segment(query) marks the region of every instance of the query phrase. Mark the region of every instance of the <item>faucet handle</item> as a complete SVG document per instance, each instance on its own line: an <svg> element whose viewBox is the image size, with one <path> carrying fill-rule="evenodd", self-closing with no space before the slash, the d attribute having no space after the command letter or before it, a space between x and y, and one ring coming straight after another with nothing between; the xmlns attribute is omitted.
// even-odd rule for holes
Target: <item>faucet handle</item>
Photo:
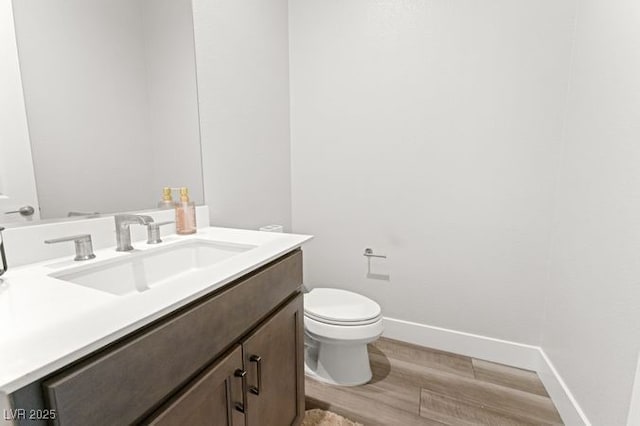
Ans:
<svg viewBox="0 0 640 426"><path fill-rule="evenodd" d="M2 235L2 231L6 230L5 229L4 227L0 226L0 259L2 262L2 267L0 270L0 276L4 274L7 270L8 268L8 264L6 258L4 247L4 241Z"/></svg>
<svg viewBox="0 0 640 426"><path fill-rule="evenodd" d="M147 228L148 236L147 244L157 244L162 242L160 234L160 226L175 223L175 221L166 221L162 222L154 222L147 224Z"/></svg>
<svg viewBox="0 0 640 426"><path fill-rule="evenodd" d="M72 236L50 239L44 241L45 244L53 244L62 242L73 241L75 242L76 255L74 259L76 261L80 261L92 259L96 257L93 251L92 243L92 239L90 234L81 234Z"/></svg>

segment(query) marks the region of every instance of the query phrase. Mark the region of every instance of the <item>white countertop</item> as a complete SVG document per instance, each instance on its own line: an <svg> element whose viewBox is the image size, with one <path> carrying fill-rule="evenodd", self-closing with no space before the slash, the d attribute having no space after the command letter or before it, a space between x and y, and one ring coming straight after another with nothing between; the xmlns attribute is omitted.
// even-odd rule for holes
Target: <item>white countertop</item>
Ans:
<svg viewBox="0 0 640 426"><path fill-rule="evenodd" d="M208 227L191 236L163 235L164 243L157 245L148 245L143 242L134 243L137 252L151 250L189 239L205 239L257 246L214 265L206 270L211 277L210 284L189 283L178 286L160 285L148 291L119 296L49 277L53 273L130 255L115 251L115 247L96 251L96 259L75 263L71 257L52 259L11 269L1 278L0 289L0 392L7 394L29 384L167 314L300 246L311 236Z"/></svg>

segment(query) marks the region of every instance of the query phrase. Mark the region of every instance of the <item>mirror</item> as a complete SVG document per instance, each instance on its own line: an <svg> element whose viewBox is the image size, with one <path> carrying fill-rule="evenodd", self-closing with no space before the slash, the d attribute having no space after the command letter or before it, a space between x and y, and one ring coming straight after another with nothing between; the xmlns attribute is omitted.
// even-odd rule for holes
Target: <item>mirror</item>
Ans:
<svg viewBox="0 0 640 426"><path fill-rule="evenodd" d="M190 0L13 0L13 7L17 45L40 216L43 220L81 213L107 213L155 208L165 186L189 186L192 200L201 203L203 195L192 7Z"/></svg>

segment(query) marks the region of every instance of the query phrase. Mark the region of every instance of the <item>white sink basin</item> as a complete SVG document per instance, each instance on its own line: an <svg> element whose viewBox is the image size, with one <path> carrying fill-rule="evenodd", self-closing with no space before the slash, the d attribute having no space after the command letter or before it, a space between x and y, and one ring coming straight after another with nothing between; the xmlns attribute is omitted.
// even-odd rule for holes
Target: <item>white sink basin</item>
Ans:
<svg viewBox="0 0 640 426"><path fill-rule="evenodd" d="M178 284L195 280L207 280L206 274L201 273L206 269L218 263L256 247L256 246L196 239L178 243L165 247L142 252L133 252L126 257L93 264L68 271L50 274L49 276L55 278L116 295L124 295L149 290L155 286L169 283Z"/></svg>

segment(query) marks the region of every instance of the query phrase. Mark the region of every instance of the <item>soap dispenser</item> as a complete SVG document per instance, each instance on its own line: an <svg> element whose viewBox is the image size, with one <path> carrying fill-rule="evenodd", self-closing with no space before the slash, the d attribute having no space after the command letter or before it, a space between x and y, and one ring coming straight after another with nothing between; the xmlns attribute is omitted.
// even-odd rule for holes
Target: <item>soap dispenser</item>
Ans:
<svg viewBox="0 0 640 426"><path fill-rule="evenodd" d="M176 233L180 235L186 235L196 233L196 214L195 203L189 201L188 188L182 187L180 190L180 201L176 205L175 209L176 215Z"/></svg>
<svg viewBox="0 0 640 426"><path fill-rule="evenodd" d="M161 209L169 209L173 208L177 205L176 204L173 200L172 193L172 188L168 187L164 187L163 190L163 195L162 200L159 201L157 207Z"/></svg>

